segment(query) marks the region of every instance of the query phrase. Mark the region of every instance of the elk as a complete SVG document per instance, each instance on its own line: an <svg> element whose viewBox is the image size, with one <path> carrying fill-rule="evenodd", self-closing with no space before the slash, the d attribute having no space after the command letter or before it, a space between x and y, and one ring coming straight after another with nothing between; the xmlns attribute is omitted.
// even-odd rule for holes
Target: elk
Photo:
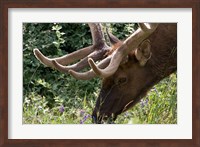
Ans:
<svg viewBox="0 0 200 147"><path fill-rule="evenodd" d="M102 86L92 114L93 123L102 123L109 119L113 121L116 120L117 116L132 107L141 99L142 99L151 88L160 81L172 73L176 71L177 67L177 24L173 23L138 23L138 29L125 40L121 41L107 30L107 33L112 46L107 45L102 28L101 24L97 23L89 23L93 42L93 45L76 51L70 54L65 55L61 57L51 59L43 55L38 49L34 49L34 54L39 61L45 65L56 69L64 73L68 73L78 80L89 80L92 78L98 77L102 78ZM91 66L91 70L84 72L79 72L87 66ZM72 65L68 64L78 60L80 61Z"/></svg>

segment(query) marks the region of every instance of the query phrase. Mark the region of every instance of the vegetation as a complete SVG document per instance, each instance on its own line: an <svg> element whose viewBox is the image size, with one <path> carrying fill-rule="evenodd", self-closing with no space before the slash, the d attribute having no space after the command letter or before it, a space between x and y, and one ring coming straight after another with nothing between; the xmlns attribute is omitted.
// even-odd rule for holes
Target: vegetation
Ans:
<svg viewBox="0 0 200 147"><path fill-rule="evenodd" d="M84 24L72 24L50 23L23 23L23 75L23 123L26 124L92 124L91 115L101 86L100 79L96 78L89 81L83 81L77 80L67 74L63 74L58 71L54 70L43 65L37 60L33 54L33 49L38 48L46 55L53 57L57 57L74 51L77 49L90 45L92 41L90 31L88 25ZM130 110L120 115L114 123L121 124L177 124L177 78L176 74L173 74L162 81L151 89L147 96L144 98L135 106ZM138 26L134 24L121 24L104 24L111 29L112 33L121 39L124 39L132 33Z"/></svg>

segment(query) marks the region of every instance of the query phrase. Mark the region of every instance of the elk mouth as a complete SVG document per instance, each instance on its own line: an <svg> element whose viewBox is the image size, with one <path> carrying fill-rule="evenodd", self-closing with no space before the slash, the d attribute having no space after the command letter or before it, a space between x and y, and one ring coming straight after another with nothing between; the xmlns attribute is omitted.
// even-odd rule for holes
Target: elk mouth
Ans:
<svg viewBox="0 0 200 147"><path fill-rule="evenodd" d="M127 103L126 104L125 106L121 107L122 108L117 111L116 110L116 109L115 110L115 112L111 110L114 110L112 109L108 109L105 113L105 109L104 112L98 111L100 109L96 109L99 107L95 107L95 108L92 114L92 122L98 124L115 124L115 120L116 120L118 115L126 111L134 105L138 100L136 101L132 99L132 100ZM120 108L119 107L121 106L119 105L121 103L121 97L120 100L116 103L113 103L112 106L109 107L112 108L115 106L116 106L115 108ZM119 104L118 105L117 105L115 104Z"/></svg>
<svg viewBox="0 0 200 147"><path fill-rule="evenodd" d="M114 88L111 88L111 90L109 90L109 92L106 92L102 89L96 103L96 105L93 111L92 115L92 119L93 123L100 124L113 124L117 117L122 111L122 110L118 113L115 108L119 105L120 100L121 102L121 98L119 99L115 99L116 96L110 95L110 91Z"/></svg>
<svg viewBox="0 0 200 147"><path fill-rule="evenodd" d="M116 92L113 94L111 94L114 89L115 92L116 85L115 85L111 87L109 91L105 91L104 89L101 89L100 94L97 100L96 105L93 111L92 115L92 119L93 123L100 124L114 124L114 122L117 118L117 116L123 112L123 108L119 108L121 107L120 104L122 99L124 95Z"/></svg>

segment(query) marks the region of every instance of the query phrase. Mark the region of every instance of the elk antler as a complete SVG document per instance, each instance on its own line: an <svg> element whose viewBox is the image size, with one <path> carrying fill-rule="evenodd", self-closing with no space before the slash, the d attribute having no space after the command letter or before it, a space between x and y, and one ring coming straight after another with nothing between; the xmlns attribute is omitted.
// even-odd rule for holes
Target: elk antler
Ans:
<svg viewBox="0 0 200 147"><path fill-rule="evenodd" d="M155 24L145 24L141 23L139 24L140 28L137 29L131 36L127 38L119 48L115 50L112 54L105 58L106 53L111 49L105 42L104 36L102 32L102 29L100 24L90 23L89 25L91 32L93 41L93 45L79 50L68 55L63 56L58 58L50 59L44 56L38 49L34 49L34 53L37 58L44 64L51 67L55 68L64 73L68 72L77 79L85 80L89 80L97 75L104 78L108 77L115 73L119 66L122 60L127 56L129 52L137 48L141 43L144 40L151 34L154 32L158 25L159 24L153 23ZM92 69L91 70L83 73L79 73L78 71L89 65ZM77 63L70 66L63 66L80 59L84 58ZM99 60L102 60L96 66L95 61ZM111 36L113 34L107 34ZM117 41L117 37L115 40Z"/></svg>
<svg viewBox="0 0 200 147"><path fill-rule="evenodd" d="M153 23L155 24L148 24L150 26L147 26L147 24L140 23L139 22L139 27L131 36L127 38L124 42L118 49L113 52L112 56L109 56L103 60L97 65L95 64L93 59L92 58L88 59L89 64L92 69L92 70L89 71L84 73L80 73L70 70L71 75L78 79L88 79L86 78L89 74L91 77L96 74L97 75L103 78L109 77L110 76L115 73L119 66L122 60L127 56L129 52L137 48L143 40L145 40L148 36L154 32L158 25L159 24ZM105 69L105 65L109 65L106 67ZM93 73L95 72L95 74Z"/></svg>
<svg viewBox="0 0 200 147"><path fill-rule="evenodd" d="M90 60L89 61L91 67L95 73L101 77L105 78L110 76L115 73L124 57L126 57L130 51L137 48L143 40L145 40L148 36L154 32L158 25L158 24L153 23L155 24L149 24L150 29L144 24L139 24L140 28L133 33L130 37L126 39L122 45L114 52L110 62L108 66L104 69L100 69L94 62L92 59Z"/></svg>
<svg viewBox="0 0 200 147"><path fill-rule="evenodd" d="M101 60L101 59L105 58L105 53L110 49L105 42L104 34L103 34L101 25L99 24L93 23L89 23L89 26L91 31L93 43L94 44L88 47L84 48L83 48L72 53L67 55L62 56L62 57L50 59L50 58L44 56L38 49L34 49L34 53L37 59L45 65L55 68L60 71L66 73L70 70L77 71L79 71L88 66L88 59L91 58L95 61ZM68 66L64 66L80 59L82 59L78 63Z"/></svg>

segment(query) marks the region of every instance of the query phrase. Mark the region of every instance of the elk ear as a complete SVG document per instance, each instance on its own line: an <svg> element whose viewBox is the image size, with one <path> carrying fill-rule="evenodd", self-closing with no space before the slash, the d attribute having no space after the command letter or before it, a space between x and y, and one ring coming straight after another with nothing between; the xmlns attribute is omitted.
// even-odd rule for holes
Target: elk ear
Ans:
<svg viewBox="0 0 200 147"><path fill-rule="evenodd" d="M139 62L141 66L144 66L149 59L151 58L151 53L152 55L150 48L151 48L150 41L148 40L144 40L135 51L135 54L136 58Z"/></svg>
<svg viewBox="0 0 200 147"><path fill-rule="evenodd" d="M106 30L106 31L111 44L114 45L118 43L119 42L121 42L118 38L108 31L107 27Z"/></svg>

